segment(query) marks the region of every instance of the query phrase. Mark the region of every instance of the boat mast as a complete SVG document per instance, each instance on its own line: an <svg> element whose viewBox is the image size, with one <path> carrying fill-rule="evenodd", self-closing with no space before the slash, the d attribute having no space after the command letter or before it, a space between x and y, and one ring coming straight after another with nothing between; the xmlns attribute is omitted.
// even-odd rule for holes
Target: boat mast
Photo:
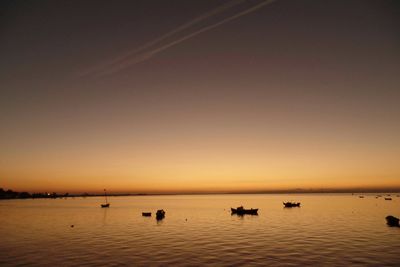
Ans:
<svg viewBox="0 0 400 267"><path fill-rule="evenodd" d="M106 203L107 204L108 203L107 199L106 190L105 188L104 191Z"/></svg>

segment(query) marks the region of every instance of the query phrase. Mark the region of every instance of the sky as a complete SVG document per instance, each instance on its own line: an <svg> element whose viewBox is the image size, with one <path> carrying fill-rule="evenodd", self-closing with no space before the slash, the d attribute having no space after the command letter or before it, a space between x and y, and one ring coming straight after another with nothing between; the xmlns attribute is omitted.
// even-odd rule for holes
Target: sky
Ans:
<svg viewBox="0 0 400 267"><path fill-rule="evenodd" d="M356 189L400 188L400 6L397 1L237 0L218 0L64 1L17 1L5 0L0 5L0 187L21 191L100 192L105 188L112 192L151 193L174 192L255 192L281 190Z"/></svg>

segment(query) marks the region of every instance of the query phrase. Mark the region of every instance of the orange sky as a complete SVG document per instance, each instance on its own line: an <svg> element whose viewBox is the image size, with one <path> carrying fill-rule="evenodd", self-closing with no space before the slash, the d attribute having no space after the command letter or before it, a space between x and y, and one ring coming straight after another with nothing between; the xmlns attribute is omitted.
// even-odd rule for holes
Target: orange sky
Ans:
<svg viewBox="0 0 400 267"><path fill-rule="evenodd" d="M223 137L218 134L199 135L193 139L193 134L176 136L178 140L168 139L164 141L144 138L138 143L132 142L130 138L126 140L110 141L94 138L88 143L81 143L76 146L71 146L67 143L58 145L56 150L51 146L18 153L14 155L8 154L2 162L2 186L19 190L38 191L42 190L63 192L100 191L104 188L116 192L206 191L266 190L308 188L379 187L400 186L399 177L400 170L398 162L400 151L394 147L376 147L368 142L357 143L357 140L322 140L304 136L296 140L293 134L269 137L267 132L264 138L224 131Z"/></svg>

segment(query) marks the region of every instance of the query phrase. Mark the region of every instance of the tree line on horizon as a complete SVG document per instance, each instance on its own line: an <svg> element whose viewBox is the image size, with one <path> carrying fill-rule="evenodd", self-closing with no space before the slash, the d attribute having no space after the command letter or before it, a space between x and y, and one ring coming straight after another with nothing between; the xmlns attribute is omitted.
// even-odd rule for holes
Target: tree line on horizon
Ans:
<svg viewBox="0 0 400 267"><path fill-rule="evenodd" d="M0 188L0 199L19 199L38 198L53 198L68 197L70 193L66 193L62 195L54 192L52 193L46 193L48 192L42 193L32 193L32 194L28 192L17 192L10 189L6 190L2 188Z"/></svg>

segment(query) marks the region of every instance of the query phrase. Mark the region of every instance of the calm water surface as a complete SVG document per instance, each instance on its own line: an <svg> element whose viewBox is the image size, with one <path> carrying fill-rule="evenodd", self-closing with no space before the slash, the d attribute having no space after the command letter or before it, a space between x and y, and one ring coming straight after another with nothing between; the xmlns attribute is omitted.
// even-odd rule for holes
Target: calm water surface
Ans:
<svg viewBox="0 0 400 267"><path fill-rule="evenodd" d="M0 201L0 266L42 266L46 265L65 266L121 266L196 265L228 266L237 265L283 266L310 265L337 266L400 266L400 228L391 228L385 225L385 217L390 214L400 218L400 197L394 196L392 201L376 199L374 195L366 195L363 199L347 194L306 194L302 195L222 195L110 197L111 208L101 209L102 198L11 200ZM231 216L229 208L240 206L259 208L259 216ZM162 207L166 212L165 220L157 223L154 216L149 218L140 216L142 211L154 212ZM293 200L302 202L302 208L283 209L282 201L287 200Z"/></svg>

